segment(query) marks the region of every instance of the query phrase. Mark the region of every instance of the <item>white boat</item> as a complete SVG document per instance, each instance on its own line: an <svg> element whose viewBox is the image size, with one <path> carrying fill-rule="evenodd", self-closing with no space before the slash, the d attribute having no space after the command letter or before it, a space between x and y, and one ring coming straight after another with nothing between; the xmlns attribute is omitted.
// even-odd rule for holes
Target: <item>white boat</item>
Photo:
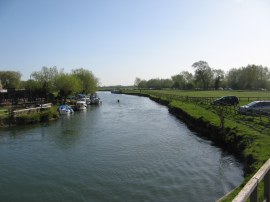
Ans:
<svg viewBox="0 0 270 202"><path fill-rule="evenodd" d="M85 101L77 101L76 104L75 108L78 110L85 110L87 107L87 105Z"/></svg>
<svg viewBox="0 0 270 202"><path fill-rule="evenodd" d="M93 105L98 105L102 103L100 99L97 95L98 94L94 93L90 95L90 104Z"/></svg>
<svg viewBox="0 0 270 202"><path fill-rule="evenodd" d="M70 114L74 112L72 108L70 106L66 105L63 105L59 106L57 110L58 110L58 112L62 115L66 115Z"/></svg>
<svg viewBox="0 0 270 202"><path fill-rule="evenodd" d="M90 98L85 98L86 100L86 104L89 105L91 104L91 102Z"/></svg>

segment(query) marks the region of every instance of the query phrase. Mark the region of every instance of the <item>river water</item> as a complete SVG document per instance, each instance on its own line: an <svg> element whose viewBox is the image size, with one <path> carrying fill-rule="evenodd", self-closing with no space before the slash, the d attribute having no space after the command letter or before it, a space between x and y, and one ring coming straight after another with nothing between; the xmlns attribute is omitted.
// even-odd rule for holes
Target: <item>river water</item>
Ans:
<svg viewBox="0 0 270 202"><path fill-rule="evenodd" d="M243 174L242 165L232 156L212 145L210 141L202 139L187 128L185 124L178 120L168 112L167 108L143 97L107 93L103 92L99 94L104 103L100 106L89 106L87 111L79 112L69 116L62 116L59 120L43 125L35 125L0 129L0 201L15 202L21 202L42 201L46 202L71 201L84 201L105 202L110 201L121 202L166 201L170 202L179 201L209 202L214 201L238 185L243 181Z"/></svg>

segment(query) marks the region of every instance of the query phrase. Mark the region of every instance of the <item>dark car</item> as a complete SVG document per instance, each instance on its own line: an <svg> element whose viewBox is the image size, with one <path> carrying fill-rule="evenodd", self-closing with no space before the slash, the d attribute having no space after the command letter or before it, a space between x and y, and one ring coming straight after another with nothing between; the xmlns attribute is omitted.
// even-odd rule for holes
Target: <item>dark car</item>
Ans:
<svg viewBox="0 0 270 202"><path fill-rule="evenodd" d="M237 105L239 104L239 100L238 97L234 96L224 96L218 99L213 101L212 104L215 105L224 105L226 106Z"/></svg>

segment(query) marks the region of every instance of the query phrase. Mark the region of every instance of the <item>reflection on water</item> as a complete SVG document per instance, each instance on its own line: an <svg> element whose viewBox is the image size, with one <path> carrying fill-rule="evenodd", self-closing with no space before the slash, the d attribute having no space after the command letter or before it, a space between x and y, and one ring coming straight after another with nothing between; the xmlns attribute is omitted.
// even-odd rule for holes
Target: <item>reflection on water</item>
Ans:
<svg viewBox="0 0 270 202"><path fill-rule="evenodd" d="M104 103L100 106L89 106L87 111L74 113L69 116L63 116L57 121L44 125L27 126L0 130L0 201L149 201L214 201L241 183L243 179L242 166L236 161L234 157L223 152L218 148L214 147L211 142L198 137L181 122L169 114L167 108L153 102L146 98L108 93L98 93Z"/></svg>

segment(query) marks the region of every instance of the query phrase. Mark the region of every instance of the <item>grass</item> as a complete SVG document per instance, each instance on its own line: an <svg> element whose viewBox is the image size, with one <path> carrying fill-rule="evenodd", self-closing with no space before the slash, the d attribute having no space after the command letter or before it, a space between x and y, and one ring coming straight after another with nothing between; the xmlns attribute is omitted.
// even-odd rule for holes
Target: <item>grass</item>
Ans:
<svg viewBox="0 0 270 202"><path fill-rule="evenodd" d="M6 107L0 107L0 118L4 118L8 116L8 110L10 110Z"/></svg>
<svg viewBox="0 0 270 202"><path fill-rule="evenodd" d="M57 107L55 106L54 106L49 109L43 110L40 112L36 112L27 114L23 114L19 115L16 117L9 116L8 109L3 107L0 108L0 126L4 126L16 124L17 125L30 124L35 123L46 122L50 120L58 118L59 115L57 111Z"/></svg>
<svg viewBox="0 0 270 202"><path fill-rule="evenodd" d="M225 112L225 128L229 128L231 133L235 134L238 138L242 139L243 143L247 146L241 152L245 159L251 159L252 164L249 165L249 172L245 172L245 180L241 187L235 190L222 201L230 201L234 198L244 185L259 169L270 156L270 134L269 121L266 117L261 119L255 116L245 116L229 111ZM180 109L196 119L200 119L207 123L209 123L214 126L219 127L220 125L220 119L215 108L214 108L208 104L198 104L179 101L175 100L171 100L168 98L168 94L183 96L198 97L219 97L227 95L234 95L241 98L246 97L257 97L249 100L246 99L240 100L240 106L260 97L270 97L270 93L262 91L187 91L165 90L157 90L151 91L147 91L124 91L128 93L142 93L148 95L152 94L155 96L170 102L169 107ZM228 134L225 141L234 141L230 139L236 136L231 136ZM259 190L263 190L262 185ZM261 191L259 195L262 195Z"/></svg>
<svg viewBox="0 0 270 202"><path fill-rule="evenodd" d="M35 123L46 122L52 119L56 119L59 115L57 111L55 106L48 109L43 110L40 112L36 113L24 114L20 115L15 118L15 122L18 124L28 124Z"/></svg>
<svg viewBox="0 0 270 202"><path fill-rule="evenodd" d="M154 93L155 92L159 92L165 94L174 94L183 96L200 97L220 97L225 96L232 95L240 97L269 97L270 100L270 92L266 91L249 91L231 90L222 90L204 91L198 91L174 90L154 90ZM146 90L142 92L153 92L153 91L149 90L149 91Z"/></svg>

